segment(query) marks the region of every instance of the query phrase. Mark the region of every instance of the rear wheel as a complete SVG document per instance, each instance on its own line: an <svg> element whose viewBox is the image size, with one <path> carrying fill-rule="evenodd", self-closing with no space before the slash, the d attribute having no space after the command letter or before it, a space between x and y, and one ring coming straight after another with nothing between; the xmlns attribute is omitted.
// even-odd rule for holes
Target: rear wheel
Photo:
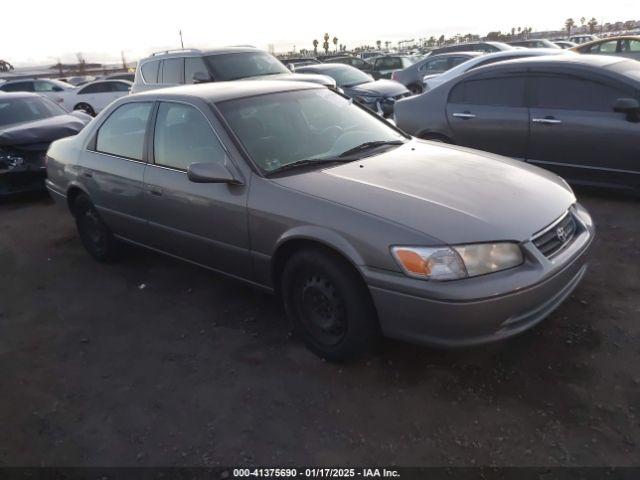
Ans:
<svg viewBox="0 0 640 480"><path fill-rule="evenodd" d="M86 103L78 103L74 108L74 110L78 110L83 111L88 114L92 116L95 116L95 112L91 105L90 105Z"/></svg>
<svg viewBox="0 0 640 480"><path fill-rule="evenodd" d="M73 211L80 238L86 250L97 260L103 262L107 262L112 261L117 258L118 250L118 246L117 241L109 229L103 221L87 195L83 194L79 194L74 201L73 206Z"/></svg>
<svg viewBox="0 0 640 480"><path fill-rule="evenodd" d="M335 362L350 360L372 349L380 336L378 321L368 290L361 278L352 266L335 254L319 249L305 249L294 254L285 265L282 277L282 293L287 314L292 322L295 331L304 341L310 350L319 356Z"/></svg>

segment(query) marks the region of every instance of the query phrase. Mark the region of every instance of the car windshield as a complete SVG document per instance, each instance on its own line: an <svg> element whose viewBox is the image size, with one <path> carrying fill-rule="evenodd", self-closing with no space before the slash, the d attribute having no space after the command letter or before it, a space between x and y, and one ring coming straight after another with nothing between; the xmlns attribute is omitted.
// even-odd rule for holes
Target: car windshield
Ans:
<svg viewBox="0 0 640 480"><path fill-rule="evenodd" d="M362 146L379 146L403 142L407 139L383 120L368 112L351 101L328 89L308 89L226 101L218 104L219 109L255 163L265 172L272 172L288 165L304 161L316 161L323 163L330 159L335 159Z"/></svg>
<svg viewBox="0 0 640 480"><path fill-rule="evenodd" d="M0 97L0 127L43 119L66 114L67 113L64 109L48 99L40 97L18 98L4 98Z"/></svg>
<svg viewBox="0 0 640 480"><path fill-rule="evenodd" d="M215 81L227 81L251 77L287 73L291 73L282 63L270 54L263 52L244 52L238 53L211 55L204 58L213 76Z"/></svg>
<svg viewBox="0 0 640 480"><path fill-rule="evenodd" d="M344 87L349 87L373 81L370 76L354 67L344 66L346 67L336 67L331 69L323 70L321 73L325 74L333 78L336 82L337 86Z"/></svg>

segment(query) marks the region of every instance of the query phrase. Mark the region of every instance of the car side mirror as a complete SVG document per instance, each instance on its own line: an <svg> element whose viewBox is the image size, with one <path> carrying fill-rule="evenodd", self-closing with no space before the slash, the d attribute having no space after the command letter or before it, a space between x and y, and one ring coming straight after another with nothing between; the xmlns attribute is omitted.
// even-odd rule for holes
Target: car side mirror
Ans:
<svg viewBox="0 0 640 480"><path fill-rule="evenodd" d="M211 76L208 73L199 71L194 73L192 79L194 84L211 82L212 80Z"/></svg>
<svg viewBox="0 0 640 480"><path fill-rule="evenodd" d="M236 184L240 183L230 171L226 167L223 163L217 161L209 162L193 163L188 167L187 176L189 180L195 183L223 183Z"/></svg>
<svg viewBox="0 0 640 480"><path fill-rule="evenodd" d="M628 121L636 122L640 121L640 103L637 99L631 98L618 98L615 102L613 108L614 112L622 113L626 113Z"/></svg>

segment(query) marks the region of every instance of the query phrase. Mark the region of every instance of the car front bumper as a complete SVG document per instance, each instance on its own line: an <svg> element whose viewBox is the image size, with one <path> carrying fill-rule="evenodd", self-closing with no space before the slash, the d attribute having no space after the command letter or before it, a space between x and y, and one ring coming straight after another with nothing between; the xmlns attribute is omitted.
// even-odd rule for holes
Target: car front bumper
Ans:
<svg viewBox="0 0 640 480"><path fill-rule="evenodd" d="M365 274L384 336L420 344L450 347L472 346L501 340L523 332L539 323L560 305L576 288L586 273L588 266L586 256L595 234L595 229L589 213L578 205L574 213L581 225L581 230L566 249L550 259L541 254L530 240L522 245L526 262L520 267L484 276L449 282L429 282L411 279L399 274L369 270Z"/></svg>

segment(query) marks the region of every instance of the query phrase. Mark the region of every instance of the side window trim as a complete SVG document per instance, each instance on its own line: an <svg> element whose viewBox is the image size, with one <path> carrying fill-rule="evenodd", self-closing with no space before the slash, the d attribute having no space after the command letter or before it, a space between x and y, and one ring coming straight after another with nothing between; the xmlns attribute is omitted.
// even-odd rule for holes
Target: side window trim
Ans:
<svg viewBox="0 0 640 480"><path fill-rule="evenodd" d="M203 111L197 106L189 102L178 100L163 99L157 102L149 118L154 122L147 126L147 133L148 137L145 142L145 157L149 166L165 169L182 173L186 175L187 171L183 169L162 165L155 162L155 150L154 146L156 125L157 125L157 118L159 109L162 103L171 103L185 105L193 108L201 114L208 124L210 128L223 150L229 163L232 164L234 169L238 170L227 147L221 138L217 130Z"/></svg>

